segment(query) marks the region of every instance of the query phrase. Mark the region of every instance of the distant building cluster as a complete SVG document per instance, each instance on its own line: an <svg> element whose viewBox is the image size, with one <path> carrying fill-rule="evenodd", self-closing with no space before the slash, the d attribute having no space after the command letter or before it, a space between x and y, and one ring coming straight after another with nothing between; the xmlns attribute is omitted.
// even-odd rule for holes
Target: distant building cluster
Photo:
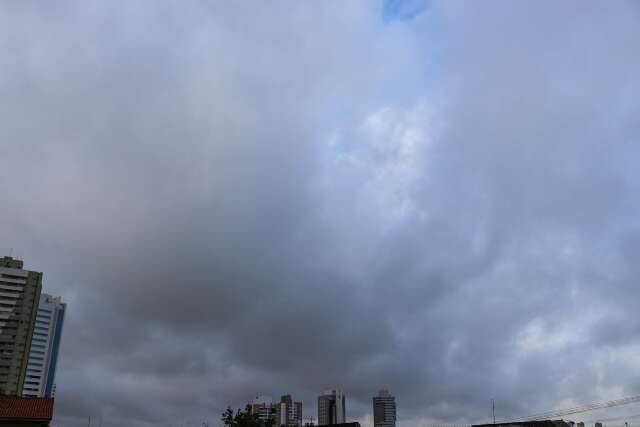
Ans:
<svg viewBox="0 0 640 427"><path fill-rule="evenodd" d="M55 394L55 377L66 307L62 299L42 292L42 273L24 269L23 261L6 256L0 259L0 409L0 426L35 423L40 426L49 424L53 411L53 398Z"/></svg>
<svg viewBox="0 0 640 427"><path fill-rule="evenodd" d="M274 426L297 427L302 427L302 402L294 402L291 395L283 395L277 403L272 402L271 397L261 396L256 397L253 402L249 404L250 413L257 416L261 421L271 421Z"/></svg>
<svg viewBox="0 0 640 427"><path fill-rule="evenodd" d="M303 426L309 427L314 426L313 417L303 418L301 401L294 401L290 394L281 396L280 401L274 403L270 397L264 396L257 396L248 406L250 413L256 416L261 420L278 427L302 427L304 419L308 420ZM358 423L347 423L346 396L344 392L338 389L329 389L319 395L317 401L317 426L323 426L328 425L346 427L359 427ZM380 390L377 396L373 397L374 427L396 427L396 407L395 398L386 390Z"/></svg>

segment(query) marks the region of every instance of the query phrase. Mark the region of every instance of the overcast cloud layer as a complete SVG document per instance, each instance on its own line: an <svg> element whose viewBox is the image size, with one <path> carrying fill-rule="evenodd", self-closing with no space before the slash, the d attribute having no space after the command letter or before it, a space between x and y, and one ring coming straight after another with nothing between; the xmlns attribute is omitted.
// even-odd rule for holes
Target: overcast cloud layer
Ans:
<svg viewBox="0 0 640 427"><path fill-rule="evenodd" d="M640 197L640 7L636 1L422 2L411 1L235 2L167 1L79 2L2 2L0 10L0 256L12 250L29 268L44 272L44 290L64 297L69 307L57 380L56 427L84 426L89 415L105 426L199 425L206 418L215 425L224 406L242 406L258 393L276 397L287 392L304 401L305 416L316 414L315 400L320 390L337 385L348 393L347 417L371 425L371 395L384 386L397 396L400 426L488 421L491 397L501 418L640 393Z"/></svg>

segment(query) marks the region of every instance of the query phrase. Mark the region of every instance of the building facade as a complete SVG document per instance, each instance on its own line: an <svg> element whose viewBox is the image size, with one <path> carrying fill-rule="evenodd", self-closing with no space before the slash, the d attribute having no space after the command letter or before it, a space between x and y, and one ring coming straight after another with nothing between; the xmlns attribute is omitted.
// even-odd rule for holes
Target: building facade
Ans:
<svg viewBox="0 0 640 427"><path fill-rule="evenodd" d="M61 301L61 297L56 297L46 294L41 294L37 312L35 324L28 361L25 382L23 389L23 397L54 397L55 387L55 375L66 308L66 304Z"/></svg>
<svg viewBox="0 0 640 427"><path fill-rule="evenodd" d="M302 402L293 402L291 395L282 395L277 410L277 426L296 427L302 427Z"/></svg>
<svg viewBox="0 0 640 427"><path fill-rule="evenodd" d="M302 427L302 402L294 402L291 395L283 395L278 403L273 403L271 398L267 396L257 396L252 403L248 405L250 414L257 416L261 420L268 423L272 422L274 426L279 427L283 426L288 427Z"/></svg>
<svg viewBox="0 0 640 427"><path fill-rule="evenodd" d="M273 425L277 425L277 410L278 406L273 403L271 397L265 396L257 396L252 403L248 404L250 414L257 416L261 421L268 423L273 422Z"/></svg>
<svg viewBox="0 0 640 427"><path fill-rule="evenodd" d="M318 397L318 425L332 425L346 423L346 399L344 394L341 390L335 389L326 390L326 391Z"/></svg>
<svg viewBox="0 0 640 427"><path fill-rule="evenodd" d="M23 390L30 347L36 319L36 314L40 296L42 283L42 273L23 269L23 261L6 256L0 259L0 395L11 396L20 396Z"/></svg>
<svg viewBox="0 0 640 427"><path fill-rule="evenodd" d="M390 394L387 390L380 390L377 396L373 398L374 427L395 427L396 423L396 408L395 397Z"/></svg>

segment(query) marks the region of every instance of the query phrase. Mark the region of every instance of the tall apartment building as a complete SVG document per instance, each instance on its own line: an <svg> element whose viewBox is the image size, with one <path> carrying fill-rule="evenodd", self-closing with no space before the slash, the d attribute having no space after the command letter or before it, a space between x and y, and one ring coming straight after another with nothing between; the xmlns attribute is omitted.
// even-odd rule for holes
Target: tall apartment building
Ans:
<svg viewBox="0 0 640 427"><path fill-rule="evenodd" d="M341 424L346 422L346 412L345 405L346 401L344 393L342 391L335 389L326 390L326 391L318 397L318 425L328 425Z"/></svg>
<svg viewBox="0 0 640 427"><path fill-rule="evenodd" d="M257 416L261 420L265 422L273 421L273 425L277 425L277 405L273 404L271 397L265 396L257 396L253 401L253 402L248 405L250 414Z"/></svg>
<svg viewBox="0 0 640 427"><path fill-rule="evenodd" d="M395 397L390 394L387 390L380 390L377 397L373 397L374 427L395 427L396 423L396 408Z"/></svg>
<svg viewBox="0 0 640 427"><path fill-rule="evenodd" d="M257 416L261 420L267 422L273 422L274 426L279 427L283 426L288 427L302 427L302 402L294 402L291 395L283 395L278 403L272 403L271 397L263 396L257 396L252 403L248 404L250 413Z"/></svg>
<svg viewBox="0 0 640 427"><path fill-rule="evenodd" d="M42 273L23 269L23 261L6 256L0 259L0 395L10 395L17 396L21 395L23 389L29 352L36 319L36 314L40 296L42 283Z"/></svg>
<svg viewBox="0 0 640 427"><path fill-rule="evenodd" d="M283 395L277 408L277 426L296 427L302 427L302 402L293 402L291 395Z"/></svg>
<svg viewBox="0 0 640 427"><path fill-rule="evenodd" d="M27 367L25 383L23 389L23 397L53 397L55 390L55 376L66 306L61 300L61 297L56 297L46 294L41 294L38 307Z"/></svg>

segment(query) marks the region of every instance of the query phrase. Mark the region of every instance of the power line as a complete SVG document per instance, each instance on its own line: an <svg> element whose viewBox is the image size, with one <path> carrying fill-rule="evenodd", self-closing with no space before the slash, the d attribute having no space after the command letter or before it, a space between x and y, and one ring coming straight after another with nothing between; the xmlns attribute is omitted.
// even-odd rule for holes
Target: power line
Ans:
<svg viewBox="0 0 640 427"><path fill-rule="evenodd" d="M589 411L623 405L638 402L640 402L640 395L602 402L596 402L589 404L559 410L555 410L512 419L503 421L504 422L533 421L561 417Z"/></svg>
<svg viewBox="0 0 640 427"><path fill-rule="evenodd" d="M622 416L602 419L604 418L596 418L585 421L584 420L585 423L598 422L603 422L616 421L629 419L640 418L640 414L634 414L632 415Z"/></svg>

